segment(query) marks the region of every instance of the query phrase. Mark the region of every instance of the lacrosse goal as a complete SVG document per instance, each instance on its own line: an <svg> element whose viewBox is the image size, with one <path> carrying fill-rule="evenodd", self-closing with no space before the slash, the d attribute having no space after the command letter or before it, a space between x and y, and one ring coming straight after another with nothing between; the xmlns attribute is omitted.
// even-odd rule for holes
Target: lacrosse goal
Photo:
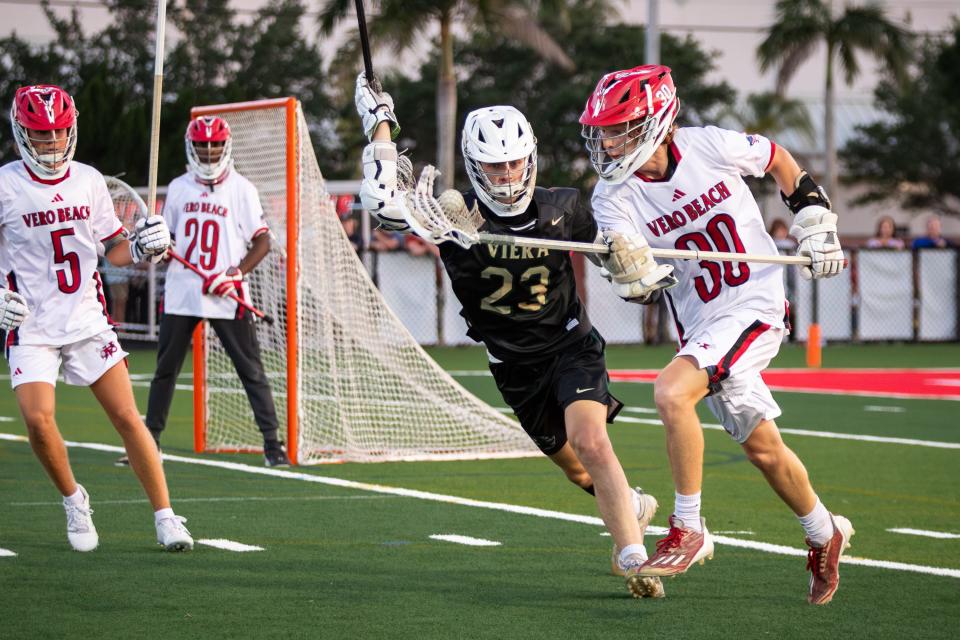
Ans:
<svg viewBox="0 0 960 640"><path fill-rule="evenodd" d="M273 250L249 277L254 305L276 319L275 325L257 324L264 367L269 377L291 460L299 464L353 461L380 461L535 456L537 451L519 426L466 391L430 358L386 305L345 235L319 169L299 102L292 98L193 108L192 116L215 115L225 118L232 129L234 168L256 185L273 238ZM214 332L203 322L194 333L194 401L195 449L199 452L259 452L262 446L244 390Z"/></svg>

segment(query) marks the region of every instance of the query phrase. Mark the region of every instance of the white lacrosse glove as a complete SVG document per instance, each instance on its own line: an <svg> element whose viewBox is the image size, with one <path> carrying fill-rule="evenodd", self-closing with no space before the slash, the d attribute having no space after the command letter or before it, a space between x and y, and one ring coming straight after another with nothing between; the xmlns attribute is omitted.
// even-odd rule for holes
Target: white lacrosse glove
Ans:
<svg viewBox="0 0 960 640"><path fill-rule="evenodd" d="M134 264L146 261L157 264L162 261L171 244L171 238L169 230L163 218L157 214L144 219L140 219L136 222L134 232L130 240L130 251Z"/></svg>
<svg viewBox="0 0 960 640"><path fill-rule="evenodd" d="M369 85L365 73L361 72L357 79L355 93L355 102L357 110L361 118L363 130L370 141L379 123L384 121L390 123L391 131L391 139L395 139L399 133L400 129L397 118L394 112L394 105L392 97L385 91L377 91Z"/></svg>
<svg viewBox="0 0 960 640"><path fill-rule="evenodd" d="M812 262L810 266L801 266L801 275L806 279L837 276L843 269L845 261L838 236L837 225L838 216L825 207L817 205L809 205L796 212L790 233L799 244L797 255L810 257Z"/></svg>
<svg viewBox="0 0 960 640"><path fill-rule="evenodd" d="M22 295L16 292L0 288L0 330L10 331L19 327L26 319L30 313L25 300Z"/></svg>
<svg viewBox="0 0 960 640"><path fill-rule="evenodd" d="M366 146L363 152L363 170L364 176L359 193L362 206L373 215L384 229L406 233L411 230L405 216L406 202L405 195L398 187L397 174L398 154L395 143L390 142L372 142Z"/></svg>
<svg viewBox="0 0 960 640"><path fill-rule="evenodd" d="M602 276L610 280L618 296L629 301L643 303L648 302L654 292L675 286L679 281L672 275L673 265L659 265L652 256L650 248L642 234L625 235L609 229L603 232L604 239L610 249L610 253L603 257Z"/></svg>
<svg viewBox="0 0 960 640"><path fill-rule="evenodd" d="M222 272L209 275L203 279L203 293L205 294L226 297L231 293L238 293L238 286L243 280L243 273L236 267L231 267Z"/></svg>

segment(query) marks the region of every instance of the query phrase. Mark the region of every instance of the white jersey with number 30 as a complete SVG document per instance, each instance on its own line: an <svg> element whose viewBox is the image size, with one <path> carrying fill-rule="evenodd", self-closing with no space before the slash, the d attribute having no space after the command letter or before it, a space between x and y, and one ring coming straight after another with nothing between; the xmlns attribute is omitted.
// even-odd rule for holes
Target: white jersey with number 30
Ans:
<svg viewBox="0 0 960 640"><path fill-rule="evenodd" d="M777 254L776 246L766 230L758 206L742 176L763 177L774 155L775 145L766 138L713 127L697 128L679 128L668 150L676 164L674 173L664 180L653 181L634 175L622 184L598 183L592 198L594 214L600 228L629 233L642 233L652 247L763 254ZM723 317L739 317L748 322L759 319L775 327L784 327L785 301L781 265L657 259L661 263L673 264L680 284L667 292L681 338L694 335L710 321Z"/></svg>
<svg viewBox="0 0 960 640"><path fill-rule="evenodd" d="M25 298L31 313L19 328L8 333L6 346L21 345L60 346L77 342L110 329L102 282L96 268L103 241L121 234L123 229L118 219L102 174L90 166L74 161L64 177L56 180L45 180L32 175L21 160L0 167L0 268L3 272L2 286L19 292Z"/></svg>
<svg viewBox="0 0 960 640"><path fill-rule="evenodd" d="M251 182L232 169L221 183L211 186L199 183L190 172L176 178L169 186L163 210L163 215L175 238L178 253L205 274L219 273L239 264L253 239L268 230L256 187ZM221 319L239 318L239 305L231 299L202 293L202 278L173 260L168 267L164 298L164 312L169 314ZM237 294L249 302L247 284L243 283Z"/></svg>

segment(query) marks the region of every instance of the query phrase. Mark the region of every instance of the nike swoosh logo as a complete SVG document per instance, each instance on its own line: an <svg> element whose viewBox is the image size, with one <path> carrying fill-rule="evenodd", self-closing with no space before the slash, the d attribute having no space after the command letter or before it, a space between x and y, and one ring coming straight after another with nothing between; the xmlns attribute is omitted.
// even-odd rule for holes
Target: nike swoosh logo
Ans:
<svg viewBox="0 0 960 640"><path fill-rule="evenodd" d="M556 225L562 220L564 216L562 214L561 216L551 220L551 225L555 226Z"/></svg>
<svg viewBox="0 0 960 640"><path fill-rule="evenodd" d="M582 389L578 388L576 389L576 393L579 394L596 389L593 387L589 388L586 388Z"/></svg>

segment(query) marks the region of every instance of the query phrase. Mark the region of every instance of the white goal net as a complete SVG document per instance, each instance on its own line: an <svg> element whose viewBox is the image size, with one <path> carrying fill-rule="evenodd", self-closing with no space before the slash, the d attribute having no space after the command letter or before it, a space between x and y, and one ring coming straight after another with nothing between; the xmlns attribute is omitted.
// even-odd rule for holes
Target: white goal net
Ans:
<svg viewBox="0 0 960 640"><path fill-rule="evenodd" d="M195 108L192 115L220 115L231 124L235 169L256 184L273 236L273 250L249 277L254 305L277 320L272 326L260 321L257 326L262 356L292 461L301 464L329 462L480 458L537 455L537 451L519 426L465 390L426 354L385 303L346 237L325 187L298 102L293 98ZM202 324L195 334L195 438L198 451L259 451L263 445L244 391L230 361L212 330Z"/></svg>

